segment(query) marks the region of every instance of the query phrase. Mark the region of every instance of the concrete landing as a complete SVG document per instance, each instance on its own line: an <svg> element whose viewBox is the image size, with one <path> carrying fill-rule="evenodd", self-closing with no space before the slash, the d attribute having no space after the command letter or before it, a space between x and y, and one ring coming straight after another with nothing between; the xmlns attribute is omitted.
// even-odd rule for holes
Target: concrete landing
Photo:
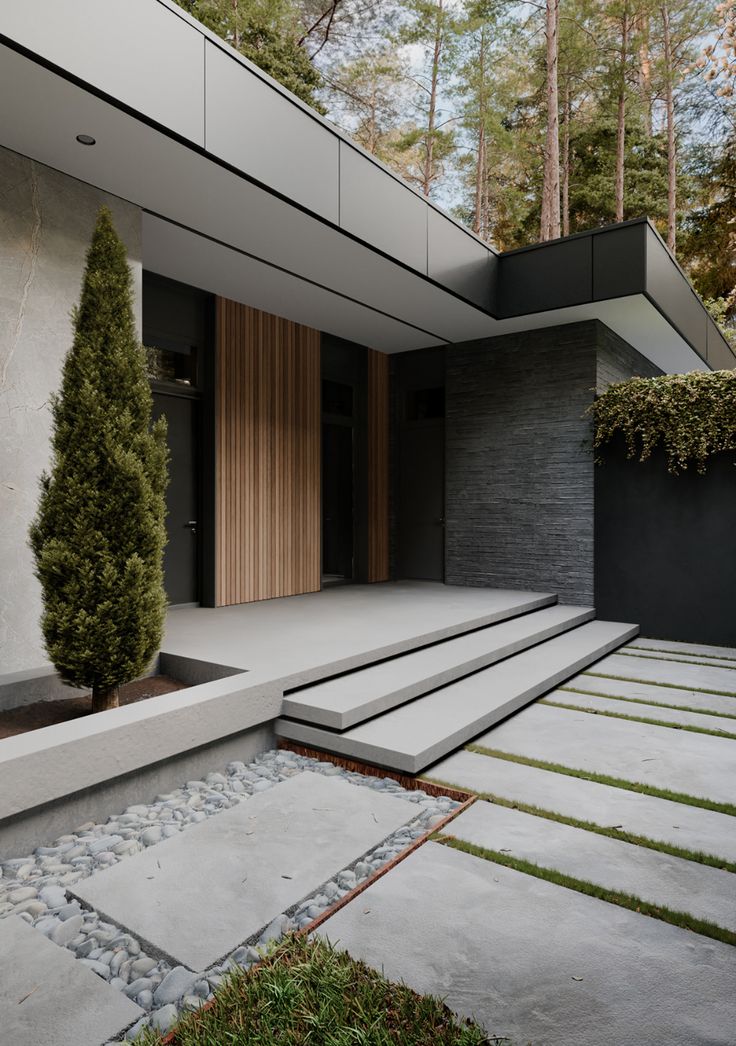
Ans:
<svg viewBox="0 0 736 1046"><path fill-rule="evenodd" d="M686 913L736 932L736 876L732 873L693 862L584 830L483 801L478 801L453 821L447 831L460 840L541 866L602 887L635 896L648 903Z"/></svg>
<svg viewBox="0 0 736 1046"><path fill-rule="evenodd" d="M479 737L477 743L492 749L646 784L718 802L733 803L736 774L736 741L702 734L681 732L657 726L593 716L587 713L554 708L537 704Z"/></svg>
<svg viewBox="0 0 736 1046"><path fill-rule="evenodd" d="M322 728L282 718L276 724L276 733L293 741L409 773L416 773L619 646L637 633L637 626L610 622L592 621L459 681L339 734Z"/></svg>
<svg viewBox="0 0 736 1046"><path fill-rule="evenodd" d="M614 697L630 698L714 712L727 715L736 715L736 698L670 686L664 687L645 682L634 682L582 673L567 682L564 687L576 688Z"/></svg>
<svg viewBox="0 0 736 1046"><path fill-rule="evenodd" d="M413 803L306 771L204 821L75 885L71 893L146 944L149 950L197 972L211 966L329 878L418 814Z"/></svg>
<svg viewBox="0 0 736 1046"><path fill-rule="evenodd" d="M594 713L610 712L619 715L652 719L678 726L687 726L709 731L722 731L736 736L736 719L651 705L629 702L603 696L599 697L562 690L557 690L545 696L550 701L564 703L582 709L588 709ZM734 711L736 715L736 700L732 699L734 706Z"/></svg>
<svg viewBox="0 0 736 1046"><path fill-rule="evenodd" d="M338 730L343 730L416 697L461 678L591 620L594 616L594 609L563 606L552 606L448 640L364 669L310 686L306 689L284 696L282 715Z"/></svg>
<svg viewBox="0 0 736 1046"><path fill-rule="evenodd" d="M672 684L677 687L709 690L736 695L736 666L732 668L713 667L706 664L695 664L649 657L633 656L618 653L604 659L593 670L604 675L620 676L662 684Z"/></svg>
<svg viewBox="0 0 736 1046"><path fill-rule="evenodd" d="M126 1029L142 1016L143 1010L121 993L114 989L74 957L70 951L53 943L19 917L0 919L0 1042L9 1046L100 1046Z"/></svg>
<svg viewBox="0 0 736 1046"><path fill-rule="evenodd" d="M736 949L720 943L434 843L428 843L371 886L359 900L332 916L318 932L394 980L403 980L417 991L441 994L451 1008L463 1016L474 1016L490 1033L509 1036L514 1043L538 1046L731 1046L736 1018Z"/></svg>
<svg viewBox="0 0 736 1046"><path fill-rule="evenodd" d="M730 816L611 786L596 783L467 751L460 751L434 766L428 776L464 790L489 794L535 806L545 810L603 826L618 826L624 831L643 836L685 849L709 854L736 864L736 835L734 820Z"/></svg>

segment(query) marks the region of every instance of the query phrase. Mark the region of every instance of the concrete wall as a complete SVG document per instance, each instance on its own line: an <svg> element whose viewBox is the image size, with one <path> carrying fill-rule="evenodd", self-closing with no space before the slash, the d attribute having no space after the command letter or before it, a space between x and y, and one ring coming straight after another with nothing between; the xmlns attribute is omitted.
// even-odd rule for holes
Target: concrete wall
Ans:
<svg viewBox="0 0 736 1046"><path fill-rule="evenodd" d="M38 624L41 606L40 591L32 571L32 558L25 539L36 508L39 476L49 463L50 396L59 386L62 363L72 341L70 313L79 296L85 255L99 205L104 202L111 208L118 230L127 245L134 276L139 326L142 259L140 209L6 149L0 148L0 520L0 672L11 672L37 667L46 662Z"/></svg>
<svg viewBox="0 0 736 1046"><path fill-rule="evenodd" d="M446 520L446 582L456 584L549 590L558 593L561 603L592 604L594 596L594 483L591 422L585 413L595 390L635 374L659 373L641 355L597 320L451 346L447 349Z"/></svg>

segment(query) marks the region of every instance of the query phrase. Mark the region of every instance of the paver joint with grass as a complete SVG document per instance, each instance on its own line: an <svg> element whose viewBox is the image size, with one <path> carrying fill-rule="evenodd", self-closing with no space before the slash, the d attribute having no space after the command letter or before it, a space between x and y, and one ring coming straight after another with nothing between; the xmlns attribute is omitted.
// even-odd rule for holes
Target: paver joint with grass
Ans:
<svg viewBox="0 0 736 1046"><path fill-rule="evenodd" d="M680 690L685 689L692 693L711 694L717 696L736 698L736 692L717 690L710 688L687 686L680 684L644 679L616 674L590 671L586 670L580 674L597 678L615 680L648 686L652 686Z"/></svg>
<svg viewBox="0 0 736 1046"><path fill-rule="evenodd" d="M731 803L723 803L638 782L620 778L511 753L472 743L465 746L468 751L557 773L652 796L736 817L736 805Z"/></svg>
<svg viewBox="0 0 736 1046"><path fill-rule="evenodd" d="M649 717L637 716L605 709L595 709L553 700L545 697L539 703L552 707L633 722L657 726L689 732L736 740L736 733L715 729L710 729L694 725L667 721ZM603 695L592 695L598 697Z"/></svg>
<svg viewBox="0 0 736 1046"><path fill-rule="evenodd" d="M596 691L588 690L579 687L567 686L562 686L557 689L562 692L585 695L597 698L604 698L636 704L687 712L703 715L736 720L736 714L729 713L679 704L668 703L649 698L640 698Z"/></svg>
<svg viewBox="0 0 736 1046"><path fill-rule="evenodd" d="M544 867L533 862L458 839L454 836L439 834L434 841L483 859L610 903L697 933L736 947L736 933L709 921L696 918L688 913L644 901L634 895L606 888L594 883L571 876L552 868Z"/></svg>
<svg viewBox="0 0 736 1046"><path fill-rule="evenodd" d="M456 1017L439 998L419 995L403 984L392 983L362 962L353 960L346 952L334 950L326 941L293 935L281 942L261 963L247 971L236 968L219 987L210 1006L187 1017L178 1024L169 1040L173 1046L363 1046L503 1046L509 1041L488 1035L476 1024ZM160 1046L164 1040L149 1030L136 1040L140 1046Z"/></svg>

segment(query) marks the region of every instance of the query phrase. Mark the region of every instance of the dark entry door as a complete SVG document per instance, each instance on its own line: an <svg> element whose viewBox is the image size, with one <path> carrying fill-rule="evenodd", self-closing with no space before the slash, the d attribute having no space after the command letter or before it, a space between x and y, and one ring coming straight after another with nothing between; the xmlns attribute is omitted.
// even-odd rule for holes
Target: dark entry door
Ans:
<svg viewBox="0 0 736 1046"><path fill-rule="evenodd" d="M399 578L444 581L444 565L445 521L444 517L445 455L444 388L415 389L406 391L403 409L399 449L397 573Z"/></svg>
<svg viewBox="0 0 736 1046"><path fill-rule="evenodd" d="M322 577L324 583L348 581L353 578L354 532L353 501L353 428L351 423L324 420L322 426Z"/></svg>
<svg viewBox="0 0 736 1046"><path fill-rule="evenodd" d="M164 557L165 587L170 604L181 604L197 602L199 598L198 586L197 487L197 413L200 405L197 399L154 392L153 418L166 415L168 430L168 441L170 456L169 470L170 476L167 494L167 526L168 542Z"/></svg>

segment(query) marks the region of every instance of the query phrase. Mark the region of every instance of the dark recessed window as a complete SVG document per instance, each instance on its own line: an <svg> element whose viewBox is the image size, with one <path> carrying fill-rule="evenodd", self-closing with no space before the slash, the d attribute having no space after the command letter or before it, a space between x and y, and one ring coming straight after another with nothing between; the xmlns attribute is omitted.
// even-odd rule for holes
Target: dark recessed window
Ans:
<svg viewBox="0 0 736 1046"><path fill-rule="evenodd" d="M444 418L445 412L445 387L432 387L434 388L413 389L407 391L405 408L407 421L415 421Z"/></svg>
<svg viewBox="0 0 736 1046"><path fill-rule="evenodd" d="M322 384L322 410L324 414L330 414L345 417L353 417L353 389L351 385L323 379Z"/></svg>
<svg viewBox="0 0 736 1046"><path fill-rule="evenodd" d="M197 387L197 354L196 347L184 345L174 345L170 343L166 347L156 346L145 346L147 362L148 376L151 381L164 382L184 386Z"/></svg>

